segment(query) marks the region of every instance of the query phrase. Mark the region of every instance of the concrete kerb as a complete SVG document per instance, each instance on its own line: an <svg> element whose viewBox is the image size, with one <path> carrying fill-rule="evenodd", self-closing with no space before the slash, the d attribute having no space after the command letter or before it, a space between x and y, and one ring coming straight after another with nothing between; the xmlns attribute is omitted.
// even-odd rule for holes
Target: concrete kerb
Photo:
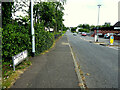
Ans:
<svg viewBox="0 0 120 90"><path fill-rule="evenodd" d="M67 38L71 52L73 59L75 67L75 69L79 82L81 85L81 87L79 84L79 86L82 90L86 90L86 88L83 81L82 82L82 77L81 76L79 67L80 67L78 63L77 62L76 57L70 44L69 41L68 36Z"/></svg>

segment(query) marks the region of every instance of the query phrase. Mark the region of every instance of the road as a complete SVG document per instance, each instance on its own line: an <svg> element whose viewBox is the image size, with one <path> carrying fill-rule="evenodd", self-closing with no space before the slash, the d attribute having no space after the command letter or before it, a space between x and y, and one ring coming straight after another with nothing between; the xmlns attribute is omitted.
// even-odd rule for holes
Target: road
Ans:
<svg viewBox="0 0 120 90"><path fill-rule="evenodd" d="M75 36L69 31L68 30L66 34L68 38L70 44L73 49L73 51L78 58L79 59L78 61L82 71L83 71L85 78L86 84L88 88L118 88L118 50L117 50L103 46L94 44L93 43L89 43L89 42L82 39L79 37L83 37L79 35ZM88 73L90 75L85 75Z"/></svg>

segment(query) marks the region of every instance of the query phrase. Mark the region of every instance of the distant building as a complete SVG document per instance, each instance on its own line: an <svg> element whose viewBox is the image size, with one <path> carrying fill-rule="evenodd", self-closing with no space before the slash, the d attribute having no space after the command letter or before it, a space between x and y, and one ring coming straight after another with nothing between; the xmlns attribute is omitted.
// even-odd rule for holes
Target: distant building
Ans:
<svg viewBox="0 0 120 90"><path fill-rule="evenodd" d="M120 21L118 21L115 25L108 27L103 27L98 29L96 28L92 29L94 30L94 34L91 36L93 36L97 33L99 35L105 36L104 35L104 34L111 33L113 33L120 34ZM120 36L115 36L115 40L120 40Z"/></svg>
<svg viewBox="0 0 120 90"><path fill-rule="evenodd" d="M53 32L54 31L53 28L49 28L45 27L45 31Z"/></svg>
<svg viewBox="0 0 120 90"><path fill-rule="evenodd" d="M120 21L119 21L114 25L114 29L118 29L120 32Z"/></svg>
<svg viewBox="0 0 120 90"><path fill-rule="evenodd" d="M80 29L84 29L82 27L78 27L76 30L76 32L79 32Z"/></svg>

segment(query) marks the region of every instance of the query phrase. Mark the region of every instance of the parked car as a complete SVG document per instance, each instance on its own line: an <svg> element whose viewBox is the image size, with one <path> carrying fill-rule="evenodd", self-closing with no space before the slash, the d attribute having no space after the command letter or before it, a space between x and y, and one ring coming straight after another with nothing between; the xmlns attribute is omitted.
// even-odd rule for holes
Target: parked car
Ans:
<svg viewBox="0 0 120 90"><path fill-rule="evenodd" d="M110 38L111 35L114 35L114 33L108 33L104 35L104 38Z"/></svg>
<svg viewBox="0 0 120 90"><path fill-rule="evenodd" d="M81 35L83 36L85 36L88 35L84 32L83 31Z"/></svg>
<svg viewBox="0 0 120 90"><path fill-rule="evenodd" d="M79 34L82 34L82 32L79 32Z"/></svg>
<svg viewBox="0 0 120 90"><path fill-rule="evenodd" d="M107 39L110 37L106 34L104 34L104 38Z"/></svg>
<svg viewBox="0 0 120 90"><path fill-rule="evenodd" d="M77 34L75 33L72 34L75 36L77 36Z"/></svg>
<svg viewBox="0 0 120 90"><path fill-rule="evenodd" d="M86 33L87 36L90 36L90 33Z"/></svg>

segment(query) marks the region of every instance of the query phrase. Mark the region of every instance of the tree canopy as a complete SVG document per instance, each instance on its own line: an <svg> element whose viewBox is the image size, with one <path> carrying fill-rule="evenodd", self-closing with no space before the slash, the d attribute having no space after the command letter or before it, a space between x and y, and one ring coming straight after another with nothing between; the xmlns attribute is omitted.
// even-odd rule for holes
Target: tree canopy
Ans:
<svg viewBox="0 0 120 90"><path fill-rule="evenodd" d="M34 11L33 9L35 23L37 23L44 22L44 26L50 28L54 28L55 31L58 31L63 25L63 20L64 22L63 17L64 13L63 12L64 9L63 4L62 4L59 2L41 2L34 5Z"/></svg>
<svg viewBox="0 0 120 90"><path fill-rule="evenodd" d="M14 3L15 2L2 2L2 25L3 27L7 24L11 23L12 19L11 16L12 18L12 11Z"/></svg>

